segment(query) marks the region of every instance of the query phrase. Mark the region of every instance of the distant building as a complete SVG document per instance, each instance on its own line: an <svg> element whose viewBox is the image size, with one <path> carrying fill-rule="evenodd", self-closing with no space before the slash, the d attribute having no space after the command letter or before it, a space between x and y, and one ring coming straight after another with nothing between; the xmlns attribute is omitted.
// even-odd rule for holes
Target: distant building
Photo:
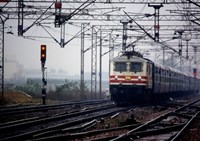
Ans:
<svg viewBox="0 0 200 141"><path fill-rule="evenodd" d="M17 82L21 82L25 80L26 78L23 65L19 64L16 60L15 62L15 58L13 57L11 58L7 58L5 59L4 68L4 78L6 83L12 84L16 84Z"/></svg>

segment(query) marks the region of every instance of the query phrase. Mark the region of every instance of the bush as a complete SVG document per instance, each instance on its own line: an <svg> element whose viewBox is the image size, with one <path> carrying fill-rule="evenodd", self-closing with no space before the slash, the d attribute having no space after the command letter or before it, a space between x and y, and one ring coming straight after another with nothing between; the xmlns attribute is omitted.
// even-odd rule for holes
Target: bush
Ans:
<svg viewBox="0 0 200 141"><path fill-rule="evenodd" d="M80 92L80 86L78 82L77 81L73 81L71 80L65 79L64 84L60 85L57 85L55 91L50 88L49 91L46 96L47 98L47 99L63 101L68 100L79 100L81 99ZM20 86L16 86L14 90L21 91L22 91L30 95L34 98L40 98L41 96L41 83L40 85L38 81L36 81L28 79L26 83L26 85ZM86 85L84 83L84 92L83 99L87 99L90 93Z"/></svg>
<svg viewBox="0 0 200 141"><path fill-rule="evenodd" d="M81 99L80 92L81 92L80 90L80 86L78 82L76 81L68 80L66 78L64 84L60 85L58 85L56 86L56 90L54 91L49 91L49 93L47 95L48 99L55 100L79 100ZM86 85L84 83L84 93L85 91L83 98L83 99L87 99L87 95L89 95L89 91Z"/></svg>
<svg viewBox="0 0 200 141"><path fill-rule="evenodd" d="M21 86L17 86L16 85L15 90L20 91L22 91L32 96L32 97L36 97L36 98L40 97L41 89L41 87L39 83L35 82L32 80L27 80L26 85Z"/></svg>

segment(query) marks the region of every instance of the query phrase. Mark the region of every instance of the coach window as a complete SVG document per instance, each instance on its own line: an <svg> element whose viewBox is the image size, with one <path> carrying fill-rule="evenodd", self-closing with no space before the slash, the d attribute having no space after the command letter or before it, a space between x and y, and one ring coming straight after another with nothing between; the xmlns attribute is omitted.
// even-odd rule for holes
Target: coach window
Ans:
<svg viewBox="0 0 200 141"><path fill-rule="evenodd" d="M151 65L149 65L149 74L148 74L151 78L151 72L152 74L151 70L152 71Z"/></svg>
<svg viewBox="0 0 200 141"><path fill-rule="evenodd" d="M154 73L157 74L157 68L155 66Z"/></svg>
<svg viewBox="0 0 200 141"><path fill-rule="evenodd" d="M130 71L133 72L141 72L142 70L142 63L138 62L131 62L130 65Z"/></svg>
<svg viewBox="0 0 200 141"><path fill-rule="evenodd" d="M115 62L115 71L117 71L122 72L127 71L127 67L126 62Z"/></svg>

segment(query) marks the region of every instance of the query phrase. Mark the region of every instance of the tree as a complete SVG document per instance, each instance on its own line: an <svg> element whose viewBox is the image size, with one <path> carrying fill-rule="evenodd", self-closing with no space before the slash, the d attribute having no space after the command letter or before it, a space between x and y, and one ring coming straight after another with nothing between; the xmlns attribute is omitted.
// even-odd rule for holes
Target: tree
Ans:
<svg viewBox="0 0 200 141"><path fill-rule="evenodd" d="M55 92L51 91L47 95L49 99L58 100L80 100L80 86L78 82L76 81L74 81L66 79L65 80L64 84L60 85L57 85L56 88ZM86 85L84 85L85 92L88 93L89 93L89 91ZM82 96L86 99L87 97L87 93L85 96Z"/></svg>
<svg viewBox="0 0 200 141"><path fill-rule="evenodd" d="M40 96L41 92L41 87L39 83L37 82L32 81L34 80L27 79L26 85L21 86L17 86L16 85L15 90L22 91L32 96L32 97L36 97Z"/></svg>

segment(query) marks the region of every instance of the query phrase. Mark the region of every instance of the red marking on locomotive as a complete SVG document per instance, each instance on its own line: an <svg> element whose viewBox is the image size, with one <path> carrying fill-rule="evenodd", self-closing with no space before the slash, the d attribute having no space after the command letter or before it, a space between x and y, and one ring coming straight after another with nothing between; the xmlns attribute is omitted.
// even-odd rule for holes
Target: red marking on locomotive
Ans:
<svg viewBox="0 0 200 141"><path fill-rule="evenodd" d="M120 79L128 77L127 76L131 78L132 79L138 79L139 76L135 76L127 75L122 76L124 75L111 75L110 78L111 79L116 77L117 76L119 80ZM142 80L143 79L147 79L149 77L145 76L140 76Z"/></svg>
<svg viewBox="0 0 200 141"><path fill-rule="evenodd" d="M120 83L133 84L146 84L149 82L141 80L134 81L136 80L127 80L129 81L125 80L110 80L110 83Z"/></svg>

